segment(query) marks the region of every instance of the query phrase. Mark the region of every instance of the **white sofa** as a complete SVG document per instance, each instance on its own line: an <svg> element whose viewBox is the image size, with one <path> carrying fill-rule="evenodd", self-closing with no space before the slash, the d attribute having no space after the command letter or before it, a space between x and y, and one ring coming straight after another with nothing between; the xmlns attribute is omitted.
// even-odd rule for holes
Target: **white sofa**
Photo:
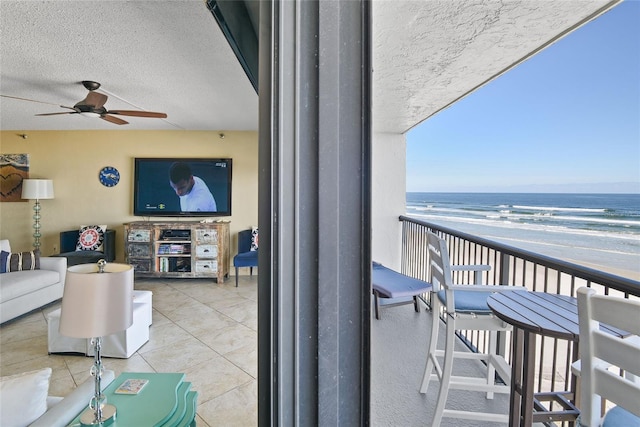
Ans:
<svg viewBox="0 0 640 427"><path fill-rule="evenodd" d="M88 402L95 392L95 381L93 377L89 377L84 383L74 389L64 398L49 395L50 380L54 370L48 367L26 372L0 377L0 424L4 427L61 427L66 426L76 417L88 407ZM113 380L115 375L113 371L104 370L102 374L101 389L104 390Z"/></svg>
<svg viewBox="0 0 640 427"><path fill-rule="evenodd" d="M58 399L48 399L53 403L42 416L28 426L30 427L63 427L68 425L75 417L88 408L88 403L95 391L95 381L93 377L90 377L82 384L76 388L62 400ZM101 387L103 390L114 380L114 372L110 370L104 370L101 379Z"/></svg>
<svg viewBox="0 0 640 427"><path fill-rule="evenodd" d="M66 274L67 260L63 257L40 257L40 269L10 272L0 274L0 324L62 298ZM0 250L11 252L11 247L8 240L0 240Z"/></svg>

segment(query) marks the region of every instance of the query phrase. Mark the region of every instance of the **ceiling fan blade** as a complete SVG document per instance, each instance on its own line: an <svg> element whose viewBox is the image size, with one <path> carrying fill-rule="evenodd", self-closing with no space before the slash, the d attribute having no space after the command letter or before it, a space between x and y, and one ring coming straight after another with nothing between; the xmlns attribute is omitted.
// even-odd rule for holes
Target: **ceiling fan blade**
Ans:
<svg viewBox="0 0 640 427"><path fill-rule="evenodd" d="M115 124L119 125L123 125L128 124L128 122L117 117L112 116L105 114L104 114L99 117L102 118L102 119Z"/></svg>
<svg viewBox="0 0 640 427"><path fill-rule="evenodd" d="M0 97L8 98L13 99L26 101L44 104L56 106L63 108L73 109L73 107L69 107L60 105L59 104L41 101L25 98L7 95L0 95Z"/></svg>
<svg viewBox="0 0 640 427"><path fill-rule="evenodd" d="M116 114L120 115L140 117L157 118L167 118L167 114L165 113L145 111L133 110L111 110L106 112L109 114Z"/></svg>
<svg viewBox="0 0 640 427"><path fill-rule="evenodd" d="M0 95L0 97L1 97L32 102L50 105L59 106L57 107L73 110L73 112L58 113L36 114L36 116L50 115L61 114L72 114L77 112L75 108L48 102L39 101L26 98L12 96L6 95Z"/></svg>
<svg viewBox="0 0 640 427"><path fill-rule="evenodd" d="M73 112L67 112L49 113L37 114L34 116L51 116L56 115L73 114L79 114L75 111L71 111ZM64 107L67 108L69 107Z"/></svg>
<svg viewBox="0 0 640 427"><path fill-rule="evenodd" d="M103 107L106 102L108 98L108 96L104 94L96 92L89 92L89 93L85 99L92 102L95 108L99 108Z"/></svg>
<svg viewBox="0 0 640 427"><path fill-rule="evenodd" d="M76 106L82 105L83 106L89 106L98 109L102 107L107 102L108 96L101 93L95 92L89 92L84 100L77 103Z"/></svg>

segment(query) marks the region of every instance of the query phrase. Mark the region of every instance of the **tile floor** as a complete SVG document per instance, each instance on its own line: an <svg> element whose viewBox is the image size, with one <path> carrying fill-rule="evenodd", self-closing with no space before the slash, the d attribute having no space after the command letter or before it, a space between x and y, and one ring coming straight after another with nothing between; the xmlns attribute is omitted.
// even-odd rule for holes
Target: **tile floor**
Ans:
<svg viewBox="0 0 640 427"><path fill-rule="evenodd" d="M203 279L184 280L136 279L135 289L153 291L153 324L150 329L150 340L128 359L107 358L103 360L106 369L113 369L117 375L123 372L184 372L193 389L198 391L197 426L257 426L257 276L240 276L239 287L235 288L235 280L230 279L219 285ZM64 396L89 377L89 370L93 359L79 355L48 355L46 314L61 305L57 302L0 326L0 374L4 376L50 366L53 370L50 386L50 395Z"/></svg>
<svg viewBox="0 0 640 427"><path fill-rule="evenodd" d="M153 324L150 329L150 340L129 359L104 358L105 367L119 374L123 372L183 372L199 393L196 419L198 427L231 426L257 426L257 278L240 276L238 289L232 277L220 286L208 280L148 280L136 279L135 289L153 291ZM432 318L430 312L415 313L412 305L382 310L382 320L372 320L371 362L371 426L421 426L430 421L438 385L432 383L426 396L418 393L426 351L426 339ZM93 358L77 355L48 355L46 315L61 305L57 302L0 326L0 375L4 376L45 367L53 368L49 394L63 396L88 378ZM465 392L452 395L451 407L461 406L507 412L508 400L506 396L489 401L482 394ZM444 419L442 426L489 427L492 423ZM479 367L462 366L466 370Z"/></svg>

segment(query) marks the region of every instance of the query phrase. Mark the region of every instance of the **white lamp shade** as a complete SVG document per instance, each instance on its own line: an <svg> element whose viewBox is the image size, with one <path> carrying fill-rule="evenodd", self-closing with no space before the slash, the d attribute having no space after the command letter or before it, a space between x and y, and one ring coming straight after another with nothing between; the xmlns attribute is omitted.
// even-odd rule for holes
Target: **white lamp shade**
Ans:
<svg viewBox="0 0 640 427"><path fill-rule="evenodd" d="M133 324L133 303L134 271L131 265L123 264L107 263L103 274L98 272L97 264L84 264L68 267L62 301L59 332L63 335L76 338L88 338L101 337L125 330Z"/></svg>
<svg viewBox="0 0 640 427"><path fill-rule="evenodd" d="M22 183L22 199L35 199L39 200L46 199L54 199L53 181L46 179L25 179Z"/></svg>

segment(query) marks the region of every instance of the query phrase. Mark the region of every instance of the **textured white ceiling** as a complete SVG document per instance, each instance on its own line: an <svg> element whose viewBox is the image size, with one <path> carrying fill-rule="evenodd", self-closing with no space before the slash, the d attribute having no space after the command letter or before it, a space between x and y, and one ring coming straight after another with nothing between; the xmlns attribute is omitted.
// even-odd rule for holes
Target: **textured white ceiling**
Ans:
<svg viewBox="0 0 640 427"><path fill-rule="evenodd" d="M0 93L55 104L50 105L0 98L0 128L4 130L145 129L170 130L256 130L258 125L258 98L213 18L202 0L166 1L21 1L1 0L0 5ZM516 64L558 36L591 18L617 2L605 0L512 0L508 1L486 0L401 1L375 0L373 4L374 127L377 131L404 132ZM87 95L80 80L96 80L108 94L107 109L142 109L168 113L168 119L124 117L131 124L120 126L75 114L35 118L38 113L63 112L57 105L72 106Z"/></svg>
<svg viewBox="0 0 640 427"><path fill-rule="evenodd" d="M1 44L0 49L0 93L68 106L72 106L85 97L87 91L78 81L93 80L102 83L102 88L143 109L168 113L168 119L124 117L131 124L118 126L105 121L76 114L60 116L34 117L37 113L65 111L59 107L4 98L0 98L1 129L44 130L79 129L238 130L256 130L258 121L258 97L209 11L202 0L176 1L2 1L0 7ZM107 109L136 109L108 94Z"/></svg>

